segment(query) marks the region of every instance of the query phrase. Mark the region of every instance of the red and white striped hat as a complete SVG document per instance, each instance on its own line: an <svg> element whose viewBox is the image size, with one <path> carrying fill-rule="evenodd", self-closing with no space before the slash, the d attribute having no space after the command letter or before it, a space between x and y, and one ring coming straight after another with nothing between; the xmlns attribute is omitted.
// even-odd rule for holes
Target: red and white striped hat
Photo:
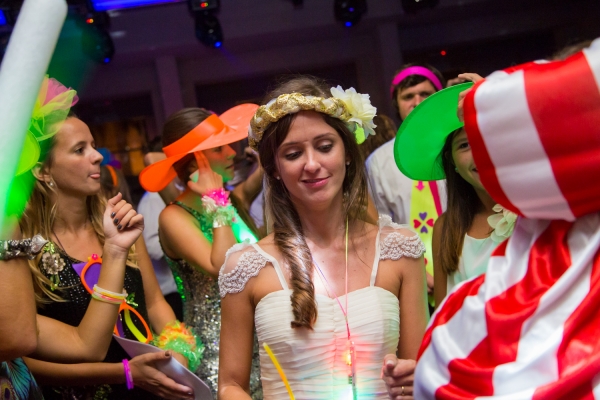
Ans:
<svg viewBox="0 0 600 400"><path fill-rule="evenodd" d="M577 217L600 209L600 40L596 40L591 47L563 61L547 63L531 63L492 74L486 80L479 82L467 96L464 103L465 127L482 183L497 202L508 209L529 218L573 220Z"/></svg>
<svg viewBox="0 0 600 400"><path fill-rule="evenodd" d="M485 274L458 285L439 306L427 329L418 357L414 383L414 397L420 399L495 399L499 400L600 399L600 312L600 200L598 182L600 175L600 40L596 40L591 48L565 61L545 64L530 64L496 74L474 88L465 101L465 120L469 139L482 181L490 194L503 205L531 219L520 218L511 237L494 250Z"/></svg>

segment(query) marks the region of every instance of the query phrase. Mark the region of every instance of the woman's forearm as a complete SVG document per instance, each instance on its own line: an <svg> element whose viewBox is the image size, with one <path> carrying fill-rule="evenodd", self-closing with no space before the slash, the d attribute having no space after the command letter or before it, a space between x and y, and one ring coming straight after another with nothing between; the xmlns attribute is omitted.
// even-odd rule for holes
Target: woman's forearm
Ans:
<svg viewBox="0 0 600 400"><path fill-rule="evenodd" d="M58 324L54 321L38 317L38 322L41 328L38 348L35 353L36 358L58 362L92 362L103 361L112 337L112 333L120 304L111 304L92 298L83 318L77 327L72 327L62 324ZM127 254L123 251L116 251L109 245L105 245L102 266L98 282L98 286L106 290L117 293L123 293L125 266ZM61 337L66 338L63 342L68 345L57 347L55 343L56 332L61 332Z"/></svg>
<svg viewBox="0 0 600 400"><path fill-rule="evenodd" d="M87 350L86 353L93 357L92 361L100 361L104 358L112 337L112 333L117 316L119 306L92 299L84 316L77 328L78 335ZM127 255L122 253L113 251L105 245L102 268L98 281L98 286L106 290L118 293L123 293L124 289L124 282L125 266Z"/></svg>
<svg viewBox="0 0 600 400"><path fill-rule="evenodd" d="M125 384L125 376L123 364L119 363L94 363L72 364L60 364L37 360L30 358L24 358L25 362L40 385L65 386L78 386L104 384Z"/></svg>

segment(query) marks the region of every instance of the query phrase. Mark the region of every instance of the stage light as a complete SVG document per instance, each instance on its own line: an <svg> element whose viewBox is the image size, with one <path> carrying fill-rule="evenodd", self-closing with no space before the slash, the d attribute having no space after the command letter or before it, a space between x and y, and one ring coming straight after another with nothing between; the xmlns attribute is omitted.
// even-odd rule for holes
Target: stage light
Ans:
<svg viewBox="0 0 600 400"><path fill-rule="evenodd" d="M365 14L367 10L366 0L335 0L334 5L334 13L336 20L340 21L347 27L351 27L359 22L363 14Z"/></svg>
<svg viewBox="0 0 600 400"><path fill-rule="evenodd" d="M439 53L443 56L446 56L447 52L444 50L443 50Z"/></svg>
<svg viewBox="0 0 600 400"><path fill-rule="evenodd" d="M223 32L219 21L215 14L219 9L220 5L219 0L188 0L188 7L194 18L195 26L195 36L200 42L209 47L216 48L220 48L223 43Z"/></svg>
<svg viewBox="0 0 600 400"><path fill-rule="evenodd" d="M414 13L428 8L432 8L438 5L439 0L401 0L403 10L407 13Z"/></svg>
<svg viewBox="0 0 600 400"><path fill-rule="evenodd" d="M189 6L191 11L201 11L218 10L220 5L219 4L219 0L189 0Z"/></svg>
<svg viewBox="0 0 600 400"><path fill-rule="evenodd" d="M223 42L223 33L219 21L217 17L208 12L195 12L194 19L195 17L195 35L200 42L209 47L218 48L222 46Z"/></svg>

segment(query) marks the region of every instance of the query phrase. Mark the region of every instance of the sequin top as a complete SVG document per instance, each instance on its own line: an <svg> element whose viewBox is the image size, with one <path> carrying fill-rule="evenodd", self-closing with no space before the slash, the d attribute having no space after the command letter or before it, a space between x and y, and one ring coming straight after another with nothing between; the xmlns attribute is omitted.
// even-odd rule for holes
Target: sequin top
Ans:
<svg viewBox="0 0 600 400"><path fill-rule="evenodd" d="M210 386L216 399L218 379L220 329L221 311L219 289L217 281L190 265L183 259L175 260L170 258L165 254L166 259L173 273L180 294L183 300L184 308L184 321L200 338L205 345L205 349L202 362L196 374ZM252 399L259 400L263 399L260 378L260 368L258 352L258 344L255 337L255 347L253 356L250 385ZM191 214L200 224L201 230L209 242L213 241L213 230L212 225L202 214L180 202L175 202L171 203L179 206ZM240 217L236 215L237 223L244 224ZM237 241L241 239L236 235ZM251 242L257 242L256 238Z"/></svg>
<svg viewBox="0 0 600 400"><path fill-rule="evenodd" d="M52 250L45 248L39 267L42 272L62 289L56 292L66 301L62 302L53 302L41 306L38 310L39 314L52 318L73 326L78 326L85 315L91 296L84 287L79 276L72 265L81 262L68 256L55 244L50 243ZM105 385L76 386L68 387L42 387L45 400L56 399L82 400L87 399L101 400L142 399L159 399L149 392L137 387L128 392L125 384ZM136 309L147 322L148 320L141 271L138 269L127 266L125 271L124 288L137 305ZM104 362L113 363L121 363L123 359L130 358L116 341L112 339ZM136 340L125 324L122 326L128 339ZM144 331L136 316L132 314L132 318L140 330ZM48 266L51 261L55 261L54 266Z"/></svg>

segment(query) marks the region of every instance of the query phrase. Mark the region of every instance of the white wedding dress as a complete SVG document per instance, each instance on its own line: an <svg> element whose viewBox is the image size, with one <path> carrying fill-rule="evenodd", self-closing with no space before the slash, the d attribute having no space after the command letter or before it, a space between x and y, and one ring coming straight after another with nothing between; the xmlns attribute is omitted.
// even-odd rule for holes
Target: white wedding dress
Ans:
<svg viewBox="0 0 600 400"><path fill-rule="evenodd" d="M269 356L263 348L263 343L267 343L275 355L287 377L296 400L337 399L352 399L352 389L348 381L348 368L343 357L347 347L347 333L344 315L336 299L316 294L318 316L313 330L290 328L293 317L290 297L292 293L284 277L283 271L278 261L255 244L238 244L230 250L219 278L221 296L242 291L247 281L258 274L262 268L270 264L277 273L282 289L268 294L257 305L255 311L255 324L260 350L261 378L265 400L290 399L286 388ZM392 223L389 218L380 218L376 253L369 286L348 293L348 319L356 354L356 374L358 399L388 399L386 388L380 376L384 355L397 352L400 318L399 301L395 294L374 285L380 261L391 259L396 260L403 256L417 258L423 255L424 247L418 236L409 228ZM230 259L238 259L233 268ZM340 296L340 301L345 305L345 296Z"/></svg>

